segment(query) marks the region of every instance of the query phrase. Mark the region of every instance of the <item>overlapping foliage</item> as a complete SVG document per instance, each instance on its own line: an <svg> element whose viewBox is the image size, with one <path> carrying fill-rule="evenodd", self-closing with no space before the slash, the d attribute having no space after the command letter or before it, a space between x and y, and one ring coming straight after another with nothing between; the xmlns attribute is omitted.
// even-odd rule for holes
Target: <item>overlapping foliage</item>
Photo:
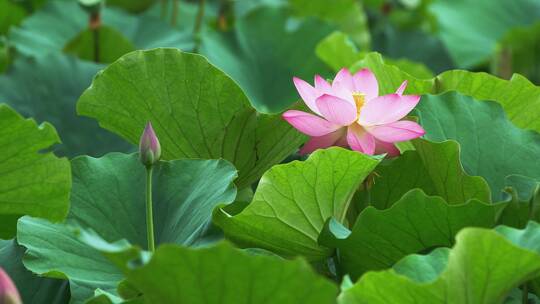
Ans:
<svg viewBox="0 0 540 304"><path fill-rule="evenodd" d="M209 1L203 9L197 1L109 1L102 9L97 40L90 13L95 7L64 0L0 1L0 46L0 96L0 187L0 266L11 276L26 303L471 303L505 303L523 299L539 302L540 292L540 100L537 48L538 4L530 0L503 1L357 1L339 0L330 8L325 0L295 0ZM301 108L291 77L327 76L344 67L354 71L368 67L377 77L380 94L391 94L405 80L409 81L405 93L423 96L411 116L427 131L423 138L400 143L400 157L370 156L339 147L317 150L306 158L295 154L308 138L294 129L278 114L288 108ZM162 159L153 169L153 191L156 252L148 251L145 202L145 169L134 152L145 124L151 121L162 147ZM483 73L454 69L467 67Z"/></svg>

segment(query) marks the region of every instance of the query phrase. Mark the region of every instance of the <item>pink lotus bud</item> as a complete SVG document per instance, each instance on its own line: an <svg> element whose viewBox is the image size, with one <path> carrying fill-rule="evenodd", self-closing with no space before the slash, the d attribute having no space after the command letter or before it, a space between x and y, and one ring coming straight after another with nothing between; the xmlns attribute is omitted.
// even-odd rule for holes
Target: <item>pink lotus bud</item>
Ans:
<svg viewBox="0 0 540 304"><path fill-rule="evenodd" d="M0 304L22 304L22 301L18 292L14 284L10 278L4 270L0 266Z"/></svg>
<svg viewBox="0 0 540 304"><path fill-rule="evenodd" d="M139 151L140 155L140 160L144 165L148 167L153 165L160 159L161 153L161 149L159 141L154 131L150 122L148 122L146 126L140 139Z"/></svg>

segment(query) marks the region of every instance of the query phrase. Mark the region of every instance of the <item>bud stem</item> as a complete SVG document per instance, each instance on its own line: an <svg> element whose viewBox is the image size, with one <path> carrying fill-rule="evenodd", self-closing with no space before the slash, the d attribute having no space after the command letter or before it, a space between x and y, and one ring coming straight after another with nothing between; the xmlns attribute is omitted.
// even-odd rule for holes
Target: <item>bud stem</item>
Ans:
<svg viewBox="0 0 540 304"><path fill-rule="evenodd" d="M152 195L152 180L153 166L147 166L146 169L147 176L146 185L146 218L147 230L148 250L154 253L155 249L154 233L153 218Z"/></svg>

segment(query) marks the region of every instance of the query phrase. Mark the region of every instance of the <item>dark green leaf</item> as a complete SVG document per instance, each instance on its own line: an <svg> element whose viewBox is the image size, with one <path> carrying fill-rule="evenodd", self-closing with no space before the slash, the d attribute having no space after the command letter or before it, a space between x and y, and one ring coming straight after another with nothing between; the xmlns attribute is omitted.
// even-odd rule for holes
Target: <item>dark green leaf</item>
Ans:
<svg viewBox="0 0 540 304"><path fill-rule="evenodd" d="M0 75L0 102L6 102L26 116L34 117L39 121L49 121L57 128L63 143L55 149L58 154L72 156L87 154L95 156L100 156L107 152L114 151L126 151L130 149L130 145L117 136L99 128L95 122L87 118L76 115L75 104L82 91L90 84L93 75L103 66L78 60L70 56L55 54L33 60L22 58L15 61L9 72L5 75Z"/></svg>
<svg viewBox="0 0 540 304"><path fill-rule="evenodd" d="M69 207L69 194L71 187L70 162L64 158L57 158L52 152L42 152L52 145L59 142L58 136L53 126L47 122L39 125L32 119L25 119L16 112L4 104L0 104L0 160L0 238L12 238L15 234L16 219L24 215L29 215L48 219L52 221L61 221L66 217Z"/></svg>
<svg viewBox="0 0 540 304"><path fill-rule="evenodd" d="M39 57L54 53L61 52L75 37L88 28L89 16L75 1L66 1L52 0L42 9L23 21L20 28L14 28L9 32L9 37L17 50L23 54L35 57ZM150 16L134 16L113 8L108 8L103 11L102 20L103 25L111 27L120 33L137 48L142 49L158 47L175 47L188 50L193 49L193 43L191 33L182 32L173 28L157 18ZM114 48L116 41L108 41L115 44L111 46L101 46L106 49ZM77 45L79 49L85 45Z"/></svg>
<svg viewBox="0 0 540 304"><path fill-rule="evenodd" d="M499 105L493 102L479 102L472 98L454 93L448 93L436 96L425 95L416 109L421 124L427 132L425 138L436 141L452 139L460 142L461 152L460 158L467 174L483 176L490 185L494 202L501 199L506 177L510 175L523 175L540 181L540 134L532 131L525 131L513 125L506 117L505 113Z"/></svg>
<svg viewBox="0 0 540 304"><path fill-rule="evenodd" d="M64 52L72 54L84 60L105 63L113 62L123 55L136 49L135 48L130 41L126 39L123 35L113 28L106 26L102 26L98 29L94 30L87 29L80 33L65 45ZM96 39L97 41L97 56L96 53Z"/></svg>
<svg viewBox="0 0 540 304"><path fill-rule="evenodd" d="M518 26L530 25L540 17L540 3L535 0L438 0L433 2L430 9L438 21L439 35L448 49L455 63L461 68L468 68L487 61L494 52L496 44L508 30Z"/></svg>
<svg viewBox="0 0 540 304"><path fill-rule="evenodd" d="M0 266L9 274L20 293L24 303L39 304L67 304L69 301L69 285L67 281L58 279L42 278L37 276L25 268L22 262L22 259L25 251L24 247L18 245L15 240L7 241L6 246L0 246Z"/></svg>
<svg viewBox="0 0 540 304"><path fill-rule="evenodd" d="M252 11L248 14L236 20L234 33L227 33L209 32L204 35L200 52L208 57L209 61L216 65L232 77L243 89L257 110L267 113L275 113L283 110L299 99L292 80L293 75L308 80L318 73L324 76L327 72L323 63L315 56L314 49L317 43L330 32L331 27L325 23L310 18L301 21L291 22L284 8L263 7Z"/></svg>
<svg viewBox="0 0 540 304"><path fill-rule="evenodd" d="M79 236L77 226L95 231L109 242L124 239L135 245L146 247L145 190L145 171L136 154L129 155L113 153L98 159L89 157L79 157L72 160L73 177L72 206L66 224L52 224L46 221L26 217L19 220L18 237L19 243L29 249L24 262L26 267L37 273L53 277L65 277L69 278L73 301L80 303L93 295L96 288L115 294L116 286L123 276L118 268L111 263L98 251L88 246L87 242ZM166 243L193 244L204 232L210 220L213 207L221 203L227 203L234 199L236 192L231 184L236 175L236 171L228 162L221 160L177 160L169 162L162 162L154 170L154 213L155 237L158 244ZM130 246L125 240L117 244L124 248Z"/></svg>

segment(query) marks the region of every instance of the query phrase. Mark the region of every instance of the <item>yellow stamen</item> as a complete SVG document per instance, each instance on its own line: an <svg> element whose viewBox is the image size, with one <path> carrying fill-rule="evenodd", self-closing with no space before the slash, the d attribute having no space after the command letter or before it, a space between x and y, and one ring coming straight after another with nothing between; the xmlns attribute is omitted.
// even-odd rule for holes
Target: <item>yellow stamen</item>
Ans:
<svg viewBox="0 0 540 304"><path fill-rule="evenodd" d="M359 117L360 113L360 111L365 102L365 95L359 92L353 92L352 95L356 105L357 111L357 117Z"/></svg>

